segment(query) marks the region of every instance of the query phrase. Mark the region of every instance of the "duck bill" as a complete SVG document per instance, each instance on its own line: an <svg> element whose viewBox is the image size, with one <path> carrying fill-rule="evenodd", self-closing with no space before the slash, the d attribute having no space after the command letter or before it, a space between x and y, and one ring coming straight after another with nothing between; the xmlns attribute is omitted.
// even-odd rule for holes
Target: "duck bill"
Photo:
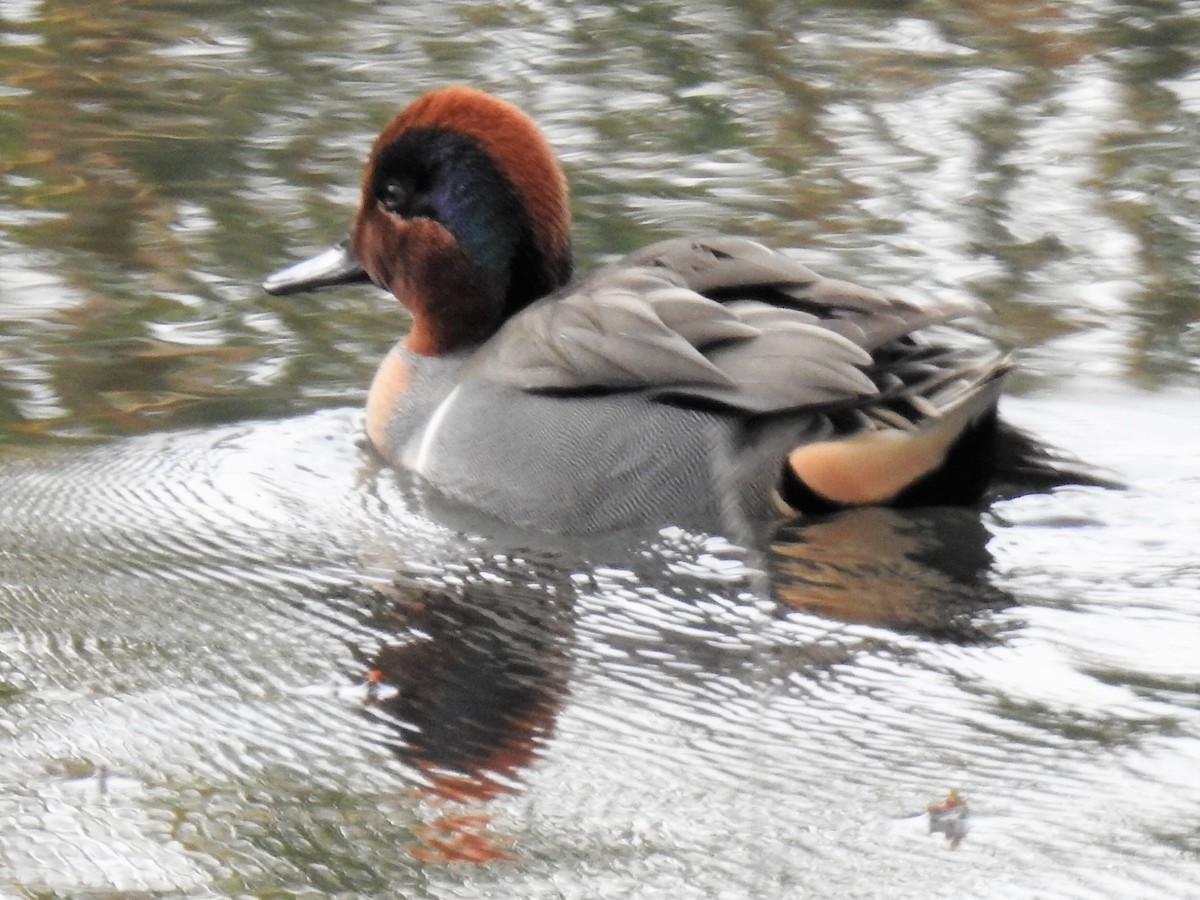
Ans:
<svg viewBox="0 0 1200 900"><path fill-rule="evenodd" d="M371 281L351 250L347 238L332 248L308 260L292 265L269 276L262 284L264 290L271 295L284 295L312 291L336 286Z"/></svg>

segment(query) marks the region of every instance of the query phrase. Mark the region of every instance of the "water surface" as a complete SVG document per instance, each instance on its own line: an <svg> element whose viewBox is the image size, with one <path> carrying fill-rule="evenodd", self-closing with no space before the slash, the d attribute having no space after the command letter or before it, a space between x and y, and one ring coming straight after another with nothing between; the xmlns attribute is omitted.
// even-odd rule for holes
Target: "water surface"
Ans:
<svg viewBox="0 0 1200 900"><path fill-rule="evenodd" d="M0 0L0 832L0 891L7 896L1184 897L1200 882L1200 413L1200 4L1179 2L751 3L94 3ZM1019 350L1007 416L1126 481L1126 491L1079 488L1000 502L986 511L865 512L782 530L768 549L674 529L575 546L495 532L447 511L417 484L378 468L357 441L360 407L376 361L407 324L394 303L365 288L304 298L267 298L256 285L269 270L325 246L347 227L367 142L397 108L424 90L453 81L477 84L519 103L544 125L571 176L581 268L663 236L730 230L798 249L817 270L874 285L977 296L994 309L973 327Z"/></svg>

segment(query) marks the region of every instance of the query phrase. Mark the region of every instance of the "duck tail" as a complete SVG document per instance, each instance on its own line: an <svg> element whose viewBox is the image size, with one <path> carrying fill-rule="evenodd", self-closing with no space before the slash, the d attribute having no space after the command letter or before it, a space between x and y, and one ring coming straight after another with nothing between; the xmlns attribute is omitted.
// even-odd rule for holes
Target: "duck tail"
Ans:
<svg viewBox="0 0 1200 900"><path fill-rule="evenodd" d="M994 473L989 500L1006 499L1032 493L1046 492L1063 486L1089 486L1121 490L1125 485L1115 478L1060 450L1045 443L1022 429L1001 420L996 423Z"/></svg>

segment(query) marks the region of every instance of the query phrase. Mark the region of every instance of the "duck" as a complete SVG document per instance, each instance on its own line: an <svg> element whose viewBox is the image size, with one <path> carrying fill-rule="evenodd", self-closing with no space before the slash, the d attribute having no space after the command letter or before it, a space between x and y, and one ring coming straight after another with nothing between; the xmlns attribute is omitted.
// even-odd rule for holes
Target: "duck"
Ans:
<svg viewBox="0 0 1200 900"><path fill-rule="evenodd" d="M1000 474L1002 450L1018 457L1014 467L1040 471L1036 446L998 420L998 400L1014 363L997 345L946 323L984 313L984 305L968 298L914 298L821 276L789 252L733 235L677 237L652 244L578 277L574 274L568 184L563 168L544 133L524 111L495 95L462 84L426 92L399 112L378 135L366 159L358 207L347 236L329 250L268 276L262 287L271 295L285 295L368 281L393 295L411 316L411 327L384 357L368 389L365 412L366 440L386 465L409 472L447 499L519 528L566 534L610 532L637 526L715 528L733 533L752 524L863 506L977 505Z"/></svg>

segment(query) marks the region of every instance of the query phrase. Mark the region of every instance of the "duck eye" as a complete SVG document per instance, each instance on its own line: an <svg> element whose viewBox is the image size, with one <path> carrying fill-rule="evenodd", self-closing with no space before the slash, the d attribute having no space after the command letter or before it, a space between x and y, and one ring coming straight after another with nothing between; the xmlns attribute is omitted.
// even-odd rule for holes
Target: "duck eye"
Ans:
<svg viewBox="0 0 1200 900"><path fill-rule="evenodd" d="M378 193L377 198L381 207L390 212L403 215L411 204L412 196L412 189L410 185L398 179L388 179L382 186Z"/></svg>

